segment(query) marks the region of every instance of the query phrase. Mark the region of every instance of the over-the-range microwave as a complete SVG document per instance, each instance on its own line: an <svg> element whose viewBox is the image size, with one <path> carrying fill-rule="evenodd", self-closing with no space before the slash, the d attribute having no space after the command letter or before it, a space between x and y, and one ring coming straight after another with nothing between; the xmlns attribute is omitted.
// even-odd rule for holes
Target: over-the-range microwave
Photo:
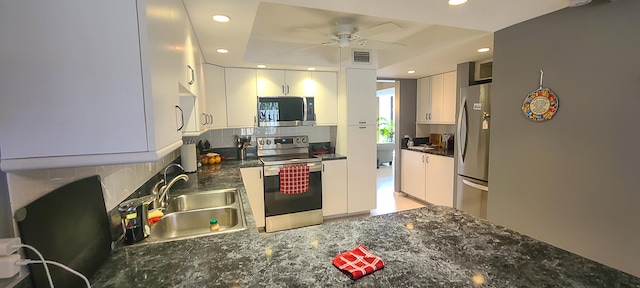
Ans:
<svg viewBox="0 0 640 288"><path fill-rule="evenodd" d="M311 126L316 124L314 97L279 96L275 97L268 97L258 96L258 103L257 111L258 119L258 126L278 126L282 127L299 126Z"/></svg>

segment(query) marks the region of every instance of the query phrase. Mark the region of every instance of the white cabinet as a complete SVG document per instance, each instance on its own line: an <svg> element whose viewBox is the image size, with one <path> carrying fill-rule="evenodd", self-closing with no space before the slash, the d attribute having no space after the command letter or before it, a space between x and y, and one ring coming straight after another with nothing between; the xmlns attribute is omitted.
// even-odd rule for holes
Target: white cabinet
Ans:
<svg viewBox="0 0 640 288"><path fill-rule="evenodd" d="M313 96L314 92L314 87L311 72L307 71L279 70L259 69L256 71L257 79L257 96Z"/></svg>
<svg viewBox="0 0 640 288"><path fill-rule="evenodd" d="M172 17L179 35L177 46L177 50L181 52L181 60L179 66L176 70L180 85L186 89L191 93L198 96L198 88L199 82L197 78L197 71L200 64L197 58L200 52L195 34L186 11L184 8L172 11Z"/></svg>
<svg viewBox="0 0 640 288"><path fill-rule="evenodd" d="M256 222L257 227L265 227L264 193L263 178L263 172L262 167L251 167L249 168L241 168L240 170L245 188L247 193L250 206Z"/></svg>
<svg viewBox="0 0 640 288"><path fill-rule="evenodd" d="M240 127L252 127L256 125L257 102L256 89L256 73L255 69L234 68L225 68L225 73L227 112L228 127L233 128Z"/></svg>
<svg viewBox="0 0 640 288"><path fill-rule="evenodd" d="M146 2L125 0L103 1L87 1L75 0L56 2L27 0L3 2L0 12L0 74L0 93L2 100L0 107L0 129L2 153L1 169L5 171L31 169L99 165L154 161L182 146L180 126L179 100L174 70L176 54L171 30L172 22L158 17L154 13L171 14L177 1L171 0Z"/></svg>
<svg viewBox="0 0 640 288"><path fill-rule="evenodd" d="M426 159L427 167L425 176L426 186L425 200L433 204L453 207L454 160L454 158L435 155L426 154Z"/></svg>
<svg viewBox="0 0 640 288"><path fill-rule="evenodd" d="M457 96L457 71L453 71L444 74L443 81L443 87L442 114L441 122L448 124L455 124Z"/></svg>
<svg viewBox="0 0 640 288"><path fill-rule="evenodd" d="M205 116L200 116L209 118L209 128L227 128L227 109L226 94L225 71L223 67L207 64L203 64L204 68L204 76L205 80L204 82L206 99L205 110Z"/></svg>
<svg viewBox="0 0 640 288"><path fill-rule="evenodd" d="M425 200L425 184L426 186L425 175L426 163L424 158L425 154L424 153L406 150L401 150L401 190L406 193L421 200Z"/></svg>
<svg viewBox="0 0 640 288"><path fill-rule="evenodd" d="M417 102L416 109L417 107L416 116L416 120L418 124L429 124L429 117L431 113L431 77L425 77L417 80Z"/></svg>
<svg viewBox="0 0 640 288"><path fill-rule="evenodd" d="M456 89L457 85L456 80L457 76L456 71L451 71L443 74L439 74L424 78L418 79L416 120L418 124L455 124L456 106Z"/></svg>
<svg viewBox="0 0 640 288"><path fill-rule="evenodd" d="M454 160L454 158L406 150L402 150L401 155L402 159L401 163L401 187L402 191L412 196L436 205L440 205L453 207Z"/></svg>
<svg viewBox="0 0 640 288"><path fill-rule="evenodd" d="M322 202L323 216L328 216L344 214L348 213L347 200L348 202L347 191L347 160L345 159L338 160L322 161Z"/></svg>
<svg viewBox="0 0 640 288"><path fill-rule="evenodd" d="M313 71L312 75L315 88L314 96L316 116L316 125L338 125L338 98L337 72L317 72Z"/></svg>
<svg viewBox="0 0 640 288"><path fill-rule="evenodd" d="M354 69L347 69L346 74L347 83L346 92L347 107L348 111L347 115L347 125L377 125L377 110L378 112L376 93L376 70ZM373 143L375 144L375 139Z"/></svg>
<svg viewBox="0 0 640 288"><path fill-rule="evenodd" d="M376 160L376 126L371 125L365 126L348 126L347 131L347 139L348 145L347 149L348 165L348 213L361 212L371 210L376 208L377 171L376 170L377 165Z"/></svg>

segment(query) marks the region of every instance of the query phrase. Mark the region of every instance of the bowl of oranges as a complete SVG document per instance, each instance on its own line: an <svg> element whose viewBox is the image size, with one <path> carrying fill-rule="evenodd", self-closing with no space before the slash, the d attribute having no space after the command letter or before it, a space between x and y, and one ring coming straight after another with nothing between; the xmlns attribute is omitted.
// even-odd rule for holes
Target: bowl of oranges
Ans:
<svg viewBox="0 0 640 288"><path fill-rule="evenodd" d="M201 163L205 165L210 164L216 164L221 162L222 160L222 156L217 153L208 153L201 159Z"/></svg>

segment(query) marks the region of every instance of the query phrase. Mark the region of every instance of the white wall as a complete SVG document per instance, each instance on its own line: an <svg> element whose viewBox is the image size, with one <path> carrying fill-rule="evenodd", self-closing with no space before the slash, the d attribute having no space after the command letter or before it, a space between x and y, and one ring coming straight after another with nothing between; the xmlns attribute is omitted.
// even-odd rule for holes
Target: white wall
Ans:
<svg viewBox="0 0 640 288"><path fill-rule="evenodd" d="M589 5L562 10L495 32L490 157L488 207L489 220L567 250L640 277L640 187L639 183L640 159L640 135L638 131L640 99L640 1L621 0L617 1L594 1ZM525 119L521 110L522 101L530 92L538 87L540 69L544 70L544 86L558 94L560 108L553 120L538 123Z"/></svg>

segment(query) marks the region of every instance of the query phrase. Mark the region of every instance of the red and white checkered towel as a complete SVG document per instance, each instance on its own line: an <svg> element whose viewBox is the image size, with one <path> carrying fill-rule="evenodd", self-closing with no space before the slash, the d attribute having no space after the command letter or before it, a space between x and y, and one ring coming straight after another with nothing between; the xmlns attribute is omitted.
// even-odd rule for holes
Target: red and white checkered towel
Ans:
<svg viewBox="0 0 640 288"><path fill-rule="evenodd" d="M280 182L280 193L285 194L298 194L307 192L309 188L309 167L305 164L301 164L297 165L290 165L280 168L279 174Z"/></svg>
<svg viewBox="0 0 640 288"><path fill-rule="evenodd" d="M371 253L361 244L354 249L340 254L333 258L333 263L336 267L349 275L351 279L356 280L366 275L381 269L384 268L384 264L381 258Z"/></svg>

